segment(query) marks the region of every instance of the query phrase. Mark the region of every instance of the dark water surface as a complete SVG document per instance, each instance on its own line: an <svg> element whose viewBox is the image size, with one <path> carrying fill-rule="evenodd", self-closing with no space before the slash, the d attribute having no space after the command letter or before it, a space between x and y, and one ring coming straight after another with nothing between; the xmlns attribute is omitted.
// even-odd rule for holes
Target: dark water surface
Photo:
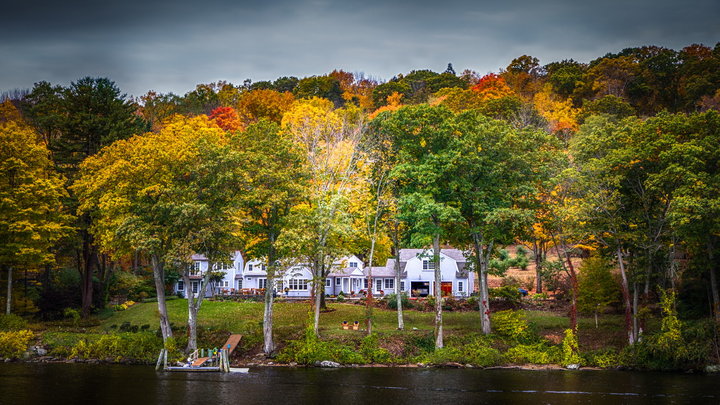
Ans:
<svg viewBox="0 0 720 405"><path fill-rule="evenodd" d="M313 369L271 368L251 369L249 374L195 373L156 373L151 366L128 366L110 365L1 363L0 368L0 404L213 404L346 404L361 403L374 405L405 404L421 405L426 404L573 404L580 403L603 404L720 404L720 376L608 371L530 371L506 370L374 368Z"/></svg>

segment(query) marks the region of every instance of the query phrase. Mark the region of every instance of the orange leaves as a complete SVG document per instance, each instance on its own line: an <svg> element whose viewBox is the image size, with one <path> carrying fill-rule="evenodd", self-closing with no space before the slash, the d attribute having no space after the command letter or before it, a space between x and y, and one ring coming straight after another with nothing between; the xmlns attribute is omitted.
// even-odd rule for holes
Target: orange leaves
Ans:
<svg viewBox="0 0 720 405"><path fill-rule="evenodd" d="M393 92L390 96L387 97L387 105L383 106L379 108L369 115L369 119L373 119L382 112L387 111L396 111L402 106L401 99L403 95L397 92Z"/></svg>
<svg viewBox="0 0 720 405"><path fill-rule="evenodd" d="M212 111L209 118L215 122L219 127L226 131L230 132L240 130L242 127L239 116L236 110L231 107L218 107Z"/></svg>
<svg viewBox="0 0 720 405"><path fill-rule="evenodd" d="M514 93L507 84L504 78L494 73L490 73L482 77L476 85L471 88L474 91L478 93L482 96L483 101L514 95Z"/></svg>
<svg viewBox="0 0 720 405"><path fill-rule="evenodd" d="M273 90L265 89L260 89L243 93L237 106L237 110L240 117L240 121L245 125L257 122L264 118L277 123L282 121L283 114L291 108L295 99L293 95L289 92L281 93Z"/></svg>

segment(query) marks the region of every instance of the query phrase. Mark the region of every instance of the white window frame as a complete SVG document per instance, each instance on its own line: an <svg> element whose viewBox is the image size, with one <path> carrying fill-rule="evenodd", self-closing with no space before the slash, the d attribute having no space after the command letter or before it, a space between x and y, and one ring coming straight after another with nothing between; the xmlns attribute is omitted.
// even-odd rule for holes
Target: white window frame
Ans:
<svg viewBox="0 0 720 405"><path fill-rule="evenodd" d="M460 292L464 292L464 282L462 281L458 281L457 284L457 291Z"/></svg>
<svg viewBox="0 0 720 405"><path fill-rule="evenodd" d="M242 289L243 287L243 280L242 278L238 278L237 281L237 289Z"/></svg>
<svg viewBox="0 0 720 405"><path fill-rule="evenodd" d="M254 264L250 263L248 265L248 272L252 272L253 270L253 265Z"/></svg>
<svg viewBox="0 0 720 405"><path fill-rule="evenodd" d="M330 278L326 278L325 281L325 287L331 287L331 280Z"/></svg>
<svg viewBox="0 0 720 405"><path fill-rule="evenodd" d="M308 287L308 280L306 279L292 278L288 281L288 286L289 290L296 291L307 291Z"/></svg>
<svg viewBox="0 0 720 405"><path fill-rule="evenodd" d="M197 294L199 291L199 282L195 281L192 281L191 284L191 290L193 294Z"/></svg>
<svg viewBox="0 0 720 405"><path fill-rule="evenodd" d="M423 271L428 271L435 270L435 264L434 260L427 259L423 259Z"/></svg>
<svg viewBox="0 0 720 405"><path fill-rule="evenodd" d="M400 291L405 291L405 282L406 281L402 280L400 282Z"/></svg>
<svg viewBox="0 0 720 405"><path fill-rule="evenodd" d="M368 280L366 276L364 279L363 277L363 288L366 289L368 288Z"/></svg>
<svg viewBox="0 0 720 405"><path fill-rule="evenodd" d="M349 265L350 268L356 268L358 267L358 263L356 262L350 262Z"/></svg>
<svg viewBox="0 0 720 405"><path fill-rule="evenodd" d="M378 291L383 290L382 285L383 287L383 280L381 279L376 279L375 285L376 287L376 292L380 292Z"/></svg>
<svg viewBox="0 0 720 405"><path fill-rule="evenodd" d="M177 285L177 290L180 291L184 291L184 281L182 280L178 280Z"/></svg>
<svg viewBox="0 0 720 405"><path fill-rule="evenodd" d="M385 278L384 281L384 289L394 289L394 281L396 281L392 278Z"/></svg>
<svg viewBox="0 0 720 405"><path fill-rule="evenodd" d="M261 289L267 288L267 279L265 278L259 278L258 281L258 288Z"/></svg>
<svg viewBox="0 0 720 405"><path fill-rule="evenodd" d="M335 278L336 282L336 286L341 286L341 278L339 277L337 277Z"/></svg>

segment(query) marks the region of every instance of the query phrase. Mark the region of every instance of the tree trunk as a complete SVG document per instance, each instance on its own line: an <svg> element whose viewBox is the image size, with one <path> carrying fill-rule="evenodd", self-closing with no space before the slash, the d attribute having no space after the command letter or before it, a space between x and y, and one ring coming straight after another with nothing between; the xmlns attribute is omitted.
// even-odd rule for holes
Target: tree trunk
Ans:
<svg viewBox="0 0 720 405"><path fill-rule="evenodd" d="M315 278L313 288L315 296L314 315L314 325L313 329L316 337L319 337L319 323L321 304L321 299L324 294L322 289L324 286L322 275L324 274L323 261L316 261L315 271L314 278Z"/></svg>
<svg viewBox="0 0 720 405"><path fill-rule="evenodd" d="M577 298L579 286L578 283L577 275L569 253L566 249L565 254L566 258L570 275L570 279L572 288L571 293L570 321L570 326L573 332L573 333L577 334Z"/></svg>
<svg viewBox="0 0 720 405"><path fill-rule="evenodd" d="M152 254L151 258L152 262L153 272L156 290L158 306L158 310L160 318L160 326L163 338L163 342L166 347L167 343L167 339L172 338L172 332L169 321L165 297L165 288L164 261L156 254Z"/></svg>
<svg viewBox="0 0 720 405"><path fill-rule="evenodd" d="M629 344L635 343L635 336L633 332L632 323L631 303L630 296L628 279L625 268L622 250L619 245L616 250L616 254L621 275L621 287L625 312L625 326Z"/></svg>
<svg viewBox="0 0 720 405"><path fill-rule="evenodd" d="M713 236L709 235L707 242L707 253L709 261L710 283L710 288L712 296L713 312L716 322L720 322L720 293L718 292L718 288L716 270L716 265L714 257L714 249Z"/></svg>
<svg viewBox="0 0 720 405"><path fill-rule="evenodd" d="M197 349L197 329L198 313L206 293L210 280L210 274L214 264L213 262L208 261L208 268L201 282L197 298L195 298L191 288L189 291L188 300L188 339L187 352L191 353ZM186 286L190 286L189 270L187 268L184 273L184 278Z"/></svg>
<svg viewBox="0 0 720 405"><path fill-rule="evenodd" d="M542 253L541 249L542 249L541 245L536 239L534 242L534 247L536 270L536 293L542 293Z"/></svg>
<svg viewBox="0 0 720 405"><path fill-rule="evenodd" d="M395 270L396 276L396 285L398 293L397 295L396 293L397 312L398 330L404 330L404 323L402 301L402 296L403 292L400 288L401 282L401 274L400 261L399 246L396 244L395 248L396 250Z"/></svg>
<svg viewBox="0 0 720 405"><path fill-rule="evenodd" d="M9 315L11 314L12 302L12 279L13 271L12 266L8 266L7 288L6 307L6 314Z"/></svg>
<svg viewBox="0 0 720 405"><path fill-rule="evenodd" d="M439 233L436 233L433 239L433 259L435 267L434 271L435 281L435 318L435 348L444 348L443 339L442 310L442 293L441 289L442 275L440 267L440 243L439 241L440 237Z"/></svg>
<svg viewBox="0 0 720 405"><path fill-rule="evenodd" d="M263 328L263 350L266 356L270 356L275 349L273 337L273 313L274 291L276 272L276 267L274 249L274 245L275 239L274 235L270 235L269 240L271 245L268 253L267 280L264 301Z"/></svg>
<svg viewBox="0 0 720 405"><path fill-rule="evenodd" d="M490 314L489 303L489 292L487 282L487 263L484 252L483 245L480 240L480 235L476 233L473 235L473 239L475 250L476 263L478 275L480 299L479 302L479 308L481 320L481 329L483 334L490 334L491 332Z"/></svg>
<svg viewBox="0 0 720 405"><path fill-rule="evenodd" d="M638 309L639 298L638 283L634 281L633 286L633 325L633 334L635 337L635 342L639 341L640 337L638 321L639 321L638 316Z"/></svg>
<svg viewBox="0 0 720 405"><path fill-rule="evenodd" d="M372 288L372 267L374 252L375 244L376 240L374 234L371 243L371 248L369 257L368 274L367 278L368 282L368 288L366 294L366 320L367 334L370 335L372 334L372 317L373 311L372 306L373 296L371 286ZM396 290L397 293L397 287Z"/></svg>
<svg viewBox="0 0 720 405"><path fill-rule="evenodd" d="M87 318L90 314L93 300L93 276L95 268L98 262L97 252L92 240L91 234L86 230L81 233L82 239L82 249L80 254L81 260L79 264L80 268L81 282L81 310L83 318ZM89 225L89 219L87 219L88 223Z"/></svg>

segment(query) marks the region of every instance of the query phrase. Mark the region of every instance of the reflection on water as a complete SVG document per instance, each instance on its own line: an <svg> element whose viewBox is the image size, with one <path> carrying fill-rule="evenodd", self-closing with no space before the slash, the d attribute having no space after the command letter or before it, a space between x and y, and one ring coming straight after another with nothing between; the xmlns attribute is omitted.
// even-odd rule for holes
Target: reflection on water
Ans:
<svg viewBox="0 0 720 405"><path fill-rule="evenodd" d="M184 404L206 403L210 404L301 403L363 403L376 405L395 404L474 403L591 404L643 403L686 403L709 404L720 403L720 380L718 376L608 371L530 371L508 370L373 368L316 369L264 368L251 369L250 374L195 373L156 373L151 366L133 366L66 364L5 364L0 364L0 404Z"/></svg>

